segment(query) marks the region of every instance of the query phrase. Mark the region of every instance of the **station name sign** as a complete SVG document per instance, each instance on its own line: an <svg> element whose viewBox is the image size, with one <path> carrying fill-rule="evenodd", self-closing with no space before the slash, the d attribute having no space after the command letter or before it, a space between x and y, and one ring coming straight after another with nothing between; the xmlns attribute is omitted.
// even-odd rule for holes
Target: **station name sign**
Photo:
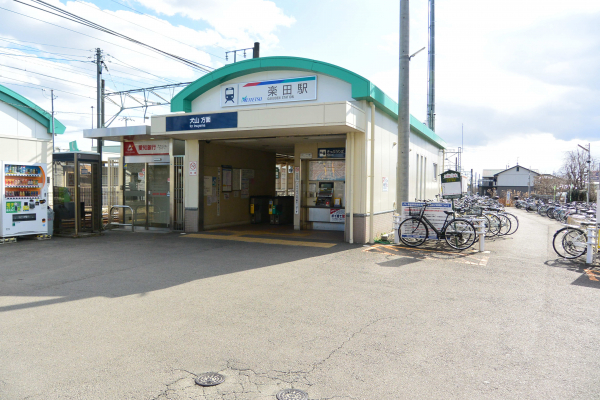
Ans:
<svg viewBox="0 0 600 400"><path fill-rule="evenodd" d="M227 107L242 106L247 105L316 100L317 96L317 76L311 76L307 77L288 78L264 81L250 82L221 85L221 107Z"/></svg>
<svg viewBox="0 0 600 400"><path fill-rule="evenodd" d="M189 114L178 116L166 117L166 132L180 131L199 130L220 129L237 128L238 124L238 112L227 112L225 113L197 114Z"/></svg>
<svg viewBox="0 0 600 400"><path fill-rule="evenodd" d="M462 181L460 172L450 170L440 174L441 180L442 198L447 199L453 199L462 197Z"/></svg>

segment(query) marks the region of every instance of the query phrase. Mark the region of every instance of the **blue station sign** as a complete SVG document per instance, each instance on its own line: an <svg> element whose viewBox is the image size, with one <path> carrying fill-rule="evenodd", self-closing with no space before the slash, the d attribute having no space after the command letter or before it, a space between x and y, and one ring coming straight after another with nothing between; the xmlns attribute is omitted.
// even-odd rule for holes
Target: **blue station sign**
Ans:
<svg viewBox="0 0 600 400"><path fill-rule="evenodd" d="M318 158L345 158L345 147L341 147L339 148L318 148Z"/></svg>
<svg viewBox="0 0 600 400"><path fill-rule="evenodd" d="M237 128L238 124L238 112L226 112L224 113L200 114L190 114L178 116L166 117L166 132L178 131L199 130L220 129Z"/></svg>

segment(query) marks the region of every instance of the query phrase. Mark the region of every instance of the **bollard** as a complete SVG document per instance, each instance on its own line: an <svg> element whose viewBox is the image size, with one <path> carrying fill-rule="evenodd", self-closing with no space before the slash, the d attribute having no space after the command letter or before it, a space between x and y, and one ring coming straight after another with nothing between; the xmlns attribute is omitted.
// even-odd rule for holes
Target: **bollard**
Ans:
<svg viewBox="0 0 600 400"><path fill-rule="evenodd" d="M477 218L478 226L477 224L478 229L479 243L479 251L484 253L485 249L485 222L483 218Z"/></svg>
<svg viewBox="0 0 600 400"><path fill-rule="evenodd" d="M593 255L594 251L593 246L595 243L595 232L596 228L593 226L588 226L587 229L587 247L586 264L592 264L593 262Z"/></svg>
<svg viewBox="0 0 600 400"><path fill-rule="evenodd" d="M401 220L401 215L397 214L393 214L393 220L394 240L394 244L397 245L400 243L400 238L399 240L400 232L398 231Z"/></svg>

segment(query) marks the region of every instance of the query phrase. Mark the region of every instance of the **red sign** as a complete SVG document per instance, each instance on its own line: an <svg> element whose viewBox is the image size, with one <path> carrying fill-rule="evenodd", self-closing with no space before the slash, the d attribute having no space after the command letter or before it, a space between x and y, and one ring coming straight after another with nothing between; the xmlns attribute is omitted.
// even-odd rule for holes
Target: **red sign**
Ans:
<svg viewBox="0 0 600 400"><path fill-rule="evenodd" d="M126 141L124 144L124 155L127 156L150 155L169 155L169 146L168 141L140 141L136 142Z"/></svg>

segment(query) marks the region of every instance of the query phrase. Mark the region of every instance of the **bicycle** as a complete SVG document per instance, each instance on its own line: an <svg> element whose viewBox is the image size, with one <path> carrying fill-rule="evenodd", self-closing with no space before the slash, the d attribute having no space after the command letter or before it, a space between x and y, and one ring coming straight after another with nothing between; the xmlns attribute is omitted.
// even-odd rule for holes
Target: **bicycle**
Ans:
<svg viewBox="0 0 600 400"><path fill-rule="evenodd" d="M451 211L444 211L446 218L440 231L433 224L424 214L430 202L426 202L419 210L415 210L409 211L410 217L406 219L399 225L398 232L398 236L401 242L410 247L416 247L422 245L429 237L429 228L433 229L438 240L444 239L448 245L457 250L464 250L469 248L476 242L477 238L476 230L474 226L470 221L460 218L453 218L449 221L447 220L455 213Z"/></svg>

